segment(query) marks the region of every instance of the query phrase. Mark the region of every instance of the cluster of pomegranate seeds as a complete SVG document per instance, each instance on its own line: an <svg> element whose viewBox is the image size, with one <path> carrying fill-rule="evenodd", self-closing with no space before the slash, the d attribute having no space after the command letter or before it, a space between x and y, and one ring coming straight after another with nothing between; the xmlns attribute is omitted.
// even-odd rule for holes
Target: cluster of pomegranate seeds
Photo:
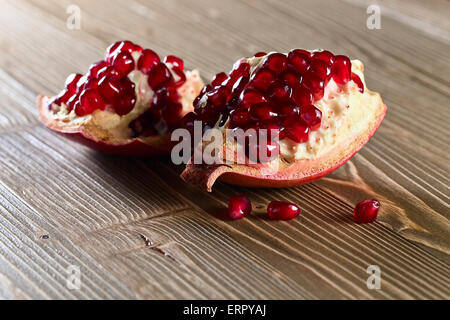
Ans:
<svg viewBox="0 0 450 320"><path fill-rule="evenodd" d="M167 132L176 128L181 118L182 111L182 107L177 89L186 82L186 77L184 71L184 64L182 59L171 55L167 56L161 61L158 55L151 50L147 49L143 51L138 63L139 70L148 76L148 83L154 93L149 110L130 123L130 127L133 132L133 136L149 136L159 134L166 134ZM176 75L176 79L172 74L172 71Z"/></svg>
<svg viewBox="0 0 450 320"><path fill-rule="evenodd" d="M354 218L356 222L361 223L369 223L375 221L377 217L378 211L380 206L380 202L374 199L369 199L359 202L356 206L354 212Z"/></svg>
<svg viewBox="0 0 450 320"><path fill-rule="evenodd" d="M233 197L229 198L228 203L228 214L231 219L236 220L240 219L246 216L251 213L252 209L252 206L250 200L244 195L238 195Z"/></svg>
<svg viewBox="0 0 450 320"><path fill-rule="evenodd" d="M126 76L135 69L135 62L131 53L138 52L142 52L142 48L129 41L121 41L113 44L106 50L105 59L91 65L88 72L85 76L78 74L69 76L66 81L66 87L55 100L51 102L50 107L53 103L57 105L66 104L70 113L73 109L78 116L84 116L90 114L96 110L104 110L107 106L112 108L118 115L124 115L130 112L134 107L136 101L135 84Z"/></svg>
<svg viewBox="0 0 450 320"><path fill-rule="evenodd" d="M301 211L299 207L295 204L290 202L278 201L271 201L267 208L268 217L273 220L288 220L292 219L296 217L300 214Z"/></svg>
<svg viewBox="0 0 450 320"><path fill-rule="evenodd" d="M66 104L70 113L73 109L78 116L84 116L90 114L96 110L104 110L108 107L119 115L126 115L134 108L137 99L135 85L128 76L133 70L138 70L148 77L148 84L155 93L147 111L130 125L135 135L154 135L160 131L172 128L181 116L181 107L177 90L186 80L183 62L180 58L173 56L166 56L162 62L156 53L149 49L145 49L129 41L120 41L113 44L106 50L104 59L91 65L87 74L83 76L79 74L73 74L68 77L65 84L65 89L50 102L49 109L54 104L59 105ZM172 72L176 75L174 79Z"/></svg>
<svg viewBox="0 0 450 320"><path fill-rule="evenodd" d="M311 52L300 49L293 49L287 55L280 53L273 53L266 55L263 51L254 55L263 59L255 71L250 74L250 65L246 59L239 60L228 75L224 73L219 73L214 77L209 85L205 86L194 102L195 113L208 126L213 126L222 115L221 126L228 118L230 128L255 129L268 128L278 130L280 139L288 138L298 143L307 141L311 131L318 130L321 124L322 114L320 110L314 106L314 102L322 98L328 81L332 79L339 85L344 85L353 79L362 91L363 87L360 78L351 72L351 63L348 57L340 55L334 55L328 51L315 51Z"/></svg>

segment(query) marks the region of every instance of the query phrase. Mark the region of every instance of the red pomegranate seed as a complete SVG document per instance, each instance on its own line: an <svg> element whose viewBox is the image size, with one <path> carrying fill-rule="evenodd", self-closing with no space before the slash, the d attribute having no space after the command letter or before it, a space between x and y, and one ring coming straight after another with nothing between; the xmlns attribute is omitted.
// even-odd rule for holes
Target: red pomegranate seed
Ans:
<svg viewBox="0 0 450 320"><path fill-rule="evenodd" d="M194 128L194 123L195 121L199 121L200 119L197 114L193 113L195 112L190 112L184 116L180 122L180 128L183 128L191 132L193 132Z"/></svg>
<svg viewBox="0 0 450 320"><path fill-rule="evenodd" d="M263 67L268 69L272 71L276 74L279 74L286 69L286 64L287 60L286 55L285 55L281 53L272 53L266 57L263 63Z"/></svg>
<svg viewBox="0 0 450 320"><path fill-rule="evenodd" d="M249 110L251 119L257 121L262 120L266 120L272 118L276 116L276 113L272 112L272 109L269 103L266 102L263 102L252 105Z"/></svg>
<svg viewBox="0 0 450 320"><path fill-rule="evenodd" d="M96 78L98 77L98 72L108 66L108 64L107 62L102 60L91 65L89 69L89 77Z"/></svg>
<svg viewBox="0 0 450 320"><path fill-rule="evenodd" d="M121 116L127 114L134 108L136 101L135 85L129 78L125 78L120 81L121 92L120 96L117 97L114 103L114 109L117 114Z"/></svg>
<svg viewBox="0 0 450 320"><path fill-rule="evenodd" d="M111 62L118 53L123 52L127 52L131 54L135 51L141 52L142 48L141 47L136 45L130 41L120 41L113 44L109 47L107 49L105 55L105 60L109 61Z"/></svg>
<svg viewBox="0 0 450 320"><path fill-rule="evenodd" d="M79 99L82 110L78 110L84 114L78 114L77 112L77 115L82 116L87 114L91 114L93 112L98 109L103 111L105 107L105 103L97 91L93 89L85 89L81 94Z"/></svg>
<svg viewBox="0 0 450 320"><path fill-rule="evenodd" d="M66 104L68 108L68 112L72 111L75 105L79 100L79 96L78 94L74 94L67 102Z"/></svg>
<svg viewBox="0 0 450 320"><path fill-rule="evenodd" d="M135 63L133 58L129 52L123 51L116 55L114 59L113 64L114 69L118 72L119 76L123 77L127 75L132 71L135 69Z"/></svg>
<svg viewBox="0 0 450 320"><path fill-rule="evenodd" d="M267 55L267 53L265 52L258 52L254 54L254 57L261 57Z"/></svg>
<svg viewBox="0 0 450 320"><path fill-rule="evenodd" d="M296 73L292 71L287 70L281 74L281 77L286 84L293 88L297 85L300 84L301 76Z"/></svg>
<svg viewBox="0 0 450 320"><path fill-rule="evenodd" d="M289 52L287 60L288 68L293 71L300 74L304 74L306 71L309 64L309 52L304 50L298 49L294 49Z"/></svg>
<svg viewBox="0 0 450 320"><path fill-rule="evenodd" d="M240 98L240 106L243 108L248 109L252 105L266 101L263 94L257 90L249 88L247 88L241 93Z"/></svg>
<svg viewBox="0 0 450 320"><path fill-rule="evenodd" d="M239 61L233 66L233 69L230 73L230 81L229 85L231 86L241 77L249 77L250 68L250 64L247 63L247 62Z"/></svg>
<svg viewBox="0 0 450 320"><path fill-rule="evenodd" d="M255 88L259 89L263 91L267 90L272 83L273 83L275 79L275 75L272 71L268 69L262 68L255 72L250 79L250 85Z"/></svg>
<svg viewBox="0 0 450 320"><path fill-rule="evenodd" d="M148 78L148 82L150 86L153 90L156 90L168 84L174 80L170 71L164 63L159 63L159 64L152 68L152 70L151 70Z"/></svg>
<svg viewBox="0 0 450 320"><path fill-rule="evenodd" d="M281 115L288 117L294 117L299 115L300 113L300 109L294 102L290 101L286 101L278 105L278 114Z"/></svg>
<svg viewBox="0 0 450 320"><path fill-rule="evenodd" d="M207 124L211 124L211 125L216 123L219 117L219 115L212 104L207 104L205 107L197 109L196 111L201 120ZM230 125L232 125L231 122Z"/></svg>
<svg viewBox="0 0 450 320"><path fill-rule="evenodd" d="M207 94L208 98L208 100L216 106L221 106L225 104L228 96L229 95L229 91L226 86L222 86L212 91Z"/></svg>
<svg viewBox="0 0 450 320"><path fill-rule="evenodd" d="M129 41L122 41L122 42L120 46L119 50L123 52L127 52L131 54L136 49L136 45L133 42Z"/></svg>
<svg viewBox="0 0 450 320"><path fill-rule="evenodd" d="M167 88L167 95L168 99L172 102L177 103L179 102L180 97L178 93L177 88L174 86L170 86L168 87Z"/></svg>
<svg viewBox="0 0 450 320"><path fill-rule="evenodd" d="M184 64L183 60L177 57L172 55L169 55L165 57L163 61L164 63L169 64L169 63L174 67L176 67L181 70L184 71Z"/></svg>
<svg viewBox="0 0 450 320"><path fill-rule="evenodd" d="M326 63L321 60L313 60L310 64L308 68L308 71L313 73L319 77L320 79L327 80L329 77L331 73L331 69L330 65Z"/></svg>
<svg viewBox="0 0 450 320"><path fill-rule="evenodd" d="M270 219L275 220L288 220L292 219L296 217L300 214L301 210L300 209L296 204L288 202L280 201L272 201L268 206L267 210L268 216Z"/></svg>
<svg viewBox="0 0 450 320"><path fill-rule="evenodd" d="M236 195L238 196L231 197L228 201L228 214L231 219L235 220L240 219L246 216L251 213L252 209L252 206L250 201L246 196L242 195Z"/></svg>
<svg viewBox="0 0 450 320"><path fill-rule="evenodd" d="M186 81L186 76L184 72L180 69L176 67L173 67L172 69L173 73L175 73L178 79L174 82L175 87L179 87L183 85Z"/></svg>
<svg viewBox="0 0 450 320"><path fill-rule="evenodd" d="M106 76L109 77L120 78L120 76L118 72L114 67L110 66L108 66L98 71L97 77L95 78L100 79Z"/></svg>
<svg viewBox="0 0 450 320"><path fill-rule="evenodd" d="M159 110L163 108L162 107L169 103L168 96L167 88L165 88L163 87L155 92L152 99L152 109L156 109L155 108Z"/></svg>
<svg viewBox="0 0 450 320"><path fill-rule="evenodd" d="M121 116L128 114L134 108L136 101L136 96L134 92L128 92L128 93L122 96L116 101L114 105L114 109L117 114Z"/></svg>
<svg viewBox="0 0 450 320"><path fill-rule="evenodd" d="M81 79L82 75L73 73L74 74L69 75L66 80L65 82L65 86L68 91L72 93L76 93L77 89L77 84L80 79Z"/></svg>
<svg viewBox="0 0 450 320"><path fill-rule="evenodd" d="M91 89L95 89L95 91L98 87L99 79L90 78L92 79L88 79L83 85L81 90L81 88L78 89L78 92L81 92L82 90Z"/></svg>
<svg viewBox="0 0 450 320"><path fill-rule="evenodd" d="M360 78L357 74L353 73L352 74L352 81L353 81L357 84L359 92L362 93L364 93L364 86Z"/></svg>
<svg viewBox="0 0 450 320"><path fill-rule="evenodd" d="M308 141L309 135L309 129L307 125L303 123L300 119L293 117L292 118L288 118L286 122L284 123L285 129L284 131L283 131L286 136L295 142L300 143Z"/></svg>
<svg viewBox="0 0 450 320"><path fill-rule="evenodd" d="M302 80L302 85L307 89L309 89L315 100L318 100L322 98L324 94L324 80L319 77L313 73L306 73Z"/></svg>
<svg viewBox="0 0 450 320"><path fill-rule="evenodd" d="M359 202L356 206L354 212L354 219L359 223L369 223L375 221L377 217L378 211L380 206L380 202L374 199L370 199Z"/></svg>
<svg viewBox="0 0 450 320"><path fill-rule="evenodd" d="M289 99L290 98L292 93L292 89L286 84L276 81L269 87L268 91L268 95L271 100L276 100L280 101Z"/></svg>
<svg viewBox="0 0 450 320"><path fill-rule="evenodd" d="M112 103L117 100L120 95L122 90L123 90L120 80L116 78L105 76L99 81L98 88L100 94L105 102L110 103Z"/></svg>
<svg viewBox="0 0 450 320"><path fill-rule="evenodd" d="M75 103L74 107L74 111L77 116L84 116L88 114L90 114L84 110L84 109L81 105L80 101L79 101Z"/></svg>
<svg viewBox="0 0 450 320"><path fill-rule="evenodd" d="M293 88L292 98L295 103L299 106L303 106L312 104L313 100L313 97L310 91L303 86L299 84Z"/></svg>
<svg viewBox="0 0 450 320"><path fill-rule="evenodd" d="M67 104L68 100L72 97L72 93L69 90L65 89L58 94L58 95L53 103L54 103L60 106L62 103Z"/></svg>
<svg viewBox="0 0 450 320"><path fill-rule="evenodd" d="M216 86L221 85L224 81L228 79L228 77L226 73L222 72L217 74L212 78L211 85L215 87Z"/></svg>
<svg viewBox="0 0 450 320"><path fill-rule="evenodd" d="M160 59L157 53L156 54L153 50L147 49L146 49L142 51L142 55L140 57L138 61L138 70L147 75L148 75L150 71L152 68L160 63Z"/></svg>
<svg viewBox="0 0 450 320"><path fill-rule="evenodd" d="M234 84L231 91L232 93L231 97L239 97L242 92L244 88L248 83L250 78L242 76L244 77L240 77Z"/></svg>
<svg viewBox="0 0 450 320"><path fill-rule="evenodd" d="M231 126L234 127L246 124L247 123L250 121L250 118L248 110L244 109L235 109L230 112L230 118Z"/></svg>
<svg viewBox="0 0 450 320"><path fill-rule="evenodd" d="M326 50L322 50L324 51L317 51L312 53L312 56L313 60L320 60L324 62L328 65L331 66L331 64L333 64L335 57L332 53Z"/></svg>
<svg viewBox="0 0 450 320"><path fill-rule="evenodd" d="M308 106L301 109L301 113L300 118L306 123L310 130L314 131L315 130L319 129L321 124L322 113L319 109L312 105Z"/></svg>
<svg viewBox="0 0 450 320"><path fill-rule="evenodd" d="M122 41L119 41L112 44L106 49L105 55L104 57L106 61L109 57L113 56L116 51L122 43Z"/></svg>
<svg viewBox="0 0 450 320"><path fill-rule="evenodd" d="M341 55L337 55L336 57L335 55L335 60L332 67L332 77L334 81L338 84L344 85L351 80L351 63L350 59L346 56Z"/></svg>

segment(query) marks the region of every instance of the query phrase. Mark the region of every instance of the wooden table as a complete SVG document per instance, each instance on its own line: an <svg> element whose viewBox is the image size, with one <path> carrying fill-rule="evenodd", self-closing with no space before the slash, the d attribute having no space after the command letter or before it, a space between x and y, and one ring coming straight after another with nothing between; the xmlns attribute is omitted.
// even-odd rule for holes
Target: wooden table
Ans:
<svg viewBox="0 0 450 320"><path fill-rule="evenodd" d="M158 1L49 1L0 0L0 263L0 297L4 298L135 299L211 298L216 299L335 299L450 298L450 225L449 220L450 144L450 3L444 0L422 1L379 1L381 12L381 30L366 27L368 1L357 0L339 1L214 1L208 0ZM324 179L302 187L279 190L246 189L218 183L211 195L182 183L178 176L182 168L171 165L168 159L130 159L101 155L51 132L38 121L34 99L38 93L54 94L61 88L65 78L71 72L86 72L90 63L99 60L107 46L118 39L130 39L163 55L170 53L183 57L188 68L198 67L205 79L222 70L228 71L235 60L262 50L288 51L292 47L324 48L362 60L365 64L367 84L372 90L379 91L389 108L387 116L374 138L349 162ZM300 218L287 222L271 222L262 216L266 204L275 198L297 202L304 210ZM250 218L234 222L223 219L227 198L238 193L246 193L257 208ZM383 203L377 223L359 226L352 221L352 210L357 201L374 196ZM73 31L67 27L67 8L73 2L81 8L81 28ZM381 271L381 290L370 290L366 285L368 265L378 265ZM72 281L78 267L81 275L79 290L74 290Z"/></svg>

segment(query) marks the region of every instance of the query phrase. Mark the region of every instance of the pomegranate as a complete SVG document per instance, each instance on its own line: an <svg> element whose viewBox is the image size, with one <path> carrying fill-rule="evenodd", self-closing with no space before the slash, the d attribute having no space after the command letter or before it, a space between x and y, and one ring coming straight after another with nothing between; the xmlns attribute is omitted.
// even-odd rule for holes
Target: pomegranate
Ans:
<svg viewBox="0 0 450 320"><path fill-rule="evenodd" d="M238 60L228 74L222 72L217 74L209 85L205 86L194 102L194 112L206 127L219 129L225 135L228 130L245 130L252 129L259 133L263 129L273 129L280 139L266 143L273 152L278 152L278 156L268 158L259 157L258 153L269 148L260 148L261 141L257 140L245 139L245 143L226 140L222 146L224 162L212 164L196 163L191 159L181 176L185 180L209 191L217 178L232 184L253 187L283 187L296 186L307 183L324 176L341 166L363 147L381 124L387 109L378 94L367 89L364 80L362 63L342 55L334 55L330 51L294 49L287 54L277 53L259 53L254 56ZM243 150L248 159L252 154L257 163L236 161L236 154ZM234 158L227 158L230 153Z"/></svg>
<svg viewBox="0 0 450 320"><path fill-rule="evenodd" d="M104 59L91 65L86 75L72 74L67 78L64 89L57 96L50 98L40 95L37 101L40 119L48 127L57 132L68 136L93 148L107 153L138 156L168 154L171 149L170 132L178 127L183 116L193 110L193 101L203 87L203 83L197 70L185 71L183 60L174 56L167 56L163 60L152 50L143 48L129 41L120 41L111 45L106 51Z"/></svg>
<svg viewBox="0 0 450 320"><path fill-rule="evenodd" d="M268 217L273 220L288 220L292 219L296 217L300 214L301 211L299 207L295 204L290 202L278 201L274 201L270 202L267 208Z"/></svg>
<svg viewBox="0 0 450 320"><path fill-rule="evenodd" d="M377 217L378 211L380 206L380 202L374 199L369 199L359 202L356 206L354 212L354 218L356 222L361 223L369 223L375 221Z"/></svg>
<svg viewBox="0 0 450 320"><path fill-rule="evenodd" d="M240 219L248 215L252 210L252 206L250 200L244 195L236 195L238 196L231 197L228 201L228 214L231 219L235 220Z"/></svg>

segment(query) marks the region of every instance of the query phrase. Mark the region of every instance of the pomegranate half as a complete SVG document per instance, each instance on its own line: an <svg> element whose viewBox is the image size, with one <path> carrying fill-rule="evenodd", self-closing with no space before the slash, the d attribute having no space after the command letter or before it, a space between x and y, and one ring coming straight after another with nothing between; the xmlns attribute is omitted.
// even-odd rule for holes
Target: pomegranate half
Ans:
<svg viewBox="0 0 450 320"><path fill-rule="evenodd" d="M350 61L348 57L341 55L335 55L328 51L293 49L287 54L273 52L268 54L259 52L255 56L238 60L229 74L220 73L206 86L194 102L195 116L210 128L215 128L221 131L252 128L256 130L267 129L275 130L279 136L278 142L269 142L265 147L266 154L277 153L277 156L268 161L236 163L234 155L240 150L245 150L245 155L261 152L261 146L253 144L242 146L236 143L224 143L222 155L225 161L218 164L195 164L192 159L180 177L209 191L217 179L233 184L251 187L289 187L305 184L328 174L343 164L361 149L378 128L385 115L387 108L378 94L367 89L364 81L363 64L357 60ZM233 159L225 159L229 150L233 155Z"/></svg>
<svg viewBox="0 0 450 320"><path fill-rule="evenodd" d="M67 78L64 89L56 96L51 98L39 94L37 101L39 117L44 124L51 129L97 150L110 154L138 156L160 155L169 153L171 149L170 132L177 127L180 120L187 113L193 110L192 103L204 85L197 70L185 71L183 61L176 56L166 56L163 60L152 50L143 48L129 41L120 41L113 44L107 49L103 60L93 64L85 75L73 74Z"/></svg>

